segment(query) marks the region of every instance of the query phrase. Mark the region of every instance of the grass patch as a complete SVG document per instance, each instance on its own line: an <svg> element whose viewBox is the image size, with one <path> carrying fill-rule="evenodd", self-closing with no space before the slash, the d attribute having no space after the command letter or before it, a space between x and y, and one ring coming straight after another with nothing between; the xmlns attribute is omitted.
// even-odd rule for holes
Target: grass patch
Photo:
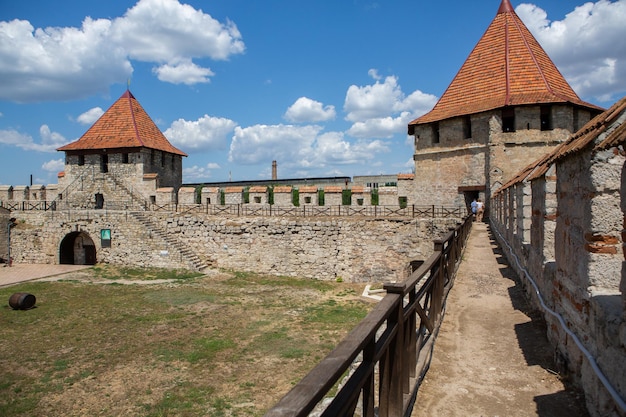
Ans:
<svg viewBox="0 0 626 417"><path fill-rule="evenodd" d="M218 277L183 275L172 284L126 285L97 285L92 280L111 279L152 280L179 276L168 270L146 269L143 276L138 269L114 269L98 266L87 270L89 276L71 281L25 283L0 289L0 299L8 300L14 292L29 292L37 297L36 308L27 311L13 310L7 304L0 306L0 415L10 417L53 415L213 416L261 416L342 339L372 306L358 301L358 293L349 284L283 277L271 277L245 273L223 273Z"/></svg>
<svg viewBox="0 0 626 417"><path fill-rule="evenodd" d="M360 302L342 302L332 299L318 304L305 307L306 314L304 321L306 324L311 325L318 329L330 329L335 328L341 324L348 324L353 327L366 316L366 312Z"/></svg>
<svg viewBox="0 0 626 417"><path fill-rule="evenodd" d="M106 264L94 266L92 269L94 276L100 279L117 280L190 280L202 276L202 273L180 269L146 268L123 267Z"/></svg>

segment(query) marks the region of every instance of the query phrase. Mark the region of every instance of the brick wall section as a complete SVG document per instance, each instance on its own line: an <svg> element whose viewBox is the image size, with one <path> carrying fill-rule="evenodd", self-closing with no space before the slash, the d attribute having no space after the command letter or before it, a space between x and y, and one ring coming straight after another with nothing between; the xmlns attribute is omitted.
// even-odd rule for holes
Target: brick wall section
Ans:
<svg viewBox="0 0 626 417"><path fill-rule="evenodd" d="M217 187L203 187L201 191L201 200L202 204L220 204L220 189Z"/></svg>
<svg viewBox="0 0 626 417"><path fill-rule="evenodd" d="M182 255L170 247L155 234L148 230L125 211L91 210L92 211L56 212L28 211L11 212L18 220L18 225L12 230L12 250L14 261L20 263L58 264L61 242L67 234L77 231L85 232L95 243L98 262L141 267L190 268ZM100 233L101 229L111 229L112 240L111 248L101 248Z"/></svg>
<svg viewBox="0 0 626 417"><path fill-rule="evenodd" d="M171 187L164 187L156 190L156 194L155 199L157 206L165 206L176 202L176 197L174 189Z"/></svg>
<svg viewBox="0 0 626 417"><path fill-rule="evenodd" d="M268 204L268 190L266 186L253 186L248 189L249 204L254 205L264 205Z"/></svg>
<svg viewBox="0 0 626 417"><path fill-rule="evenodd" d="M324 206L337 206L342 205L342 196L343 188L340 186L325 186L324 189Z"/></svg>
<svg viewBox="0 0 626 417"><path fill-rule="evenodd" d="M6 209L0 207L0 258L4 259L5 261L8 260L8 226L11 215L10 211Z"/></svg>
<svg viewBox="0 0 626 417"><path fill-rule="evenodd" d="M272 274L331 280L339 278L351 282L386 282L405 279L409 262L415 260L425 260L432 252L434 239L444 234L457 223L452 219L416 220L362 220L347 218L229 218L198 214L184 214L159 211L146 213L154 224L170 236L182 242L202 259L216 267ZM95 243L98 262L135 266L149 266L175 268L189 268L184 256L157 235L124 211L93 210L78 212L48 212L36 211L14 212L19 221L12 246L15 261L22 263L58 263L61 241L69 232L82 231L89 235ZM111 248L102 248L99 238L101 229L111 229L112 239Z"/></svg>
<svg viewBox="0 0 626 417"><path fill-rule="evenodd" d="M0 201L12 201L13 199L13 186L9 185L0 185Z"/></svg>
<svg viewBox="0 0 626 417"><path fill-rule="evenodd" d="M522 214L517 217L517 233L520 238L522 243L526 244L530 243L530 227L532 219L531 196L532 191L530 183L522 182L515 186L517 209L516 207L516 212Z"/></svg>
<svg viewBox="0 0 626 417"><path fill-rule="evenodd" d="M311 205L314 206L318 206L319 201L318 194L318 190L317 186L300 186L299 191L300 205L303 206Z"/></svg>
<svg viewBox="0 0 626 417"><path fill-rule="evenodd" d="M13 189L13 200L17 202L28 201L30 193L29 188L28 186L15 186Z"/></svg>
<svg viewBox="0 0 626 417"><path fill-rule="evenodd" d="M196 189L193 187L181 187L178 191L178 196L177 198L178 204L196 204Z"/></svg>
<svg viewBox="0 0 626 417"><path fill-rule="evenodd" d="M576 111L577 122L575 124L574 107L567 105L552 105L552 130L544 131L540 130L540 106L515 107L515 132L502 132L501 110L478 113L471 115L471 138L465 138L464 117L457 117L429 124L415 126L415 178L413 182L413 188L406 191L409 204L426 205L465 206L464 195L458 191L458 187L487 185L487 191L479 196L488 201L491 196L491 190L497 190L503 183L540 156L552 150L554 146L563 141L591 118L590 112L581 109ZM437 143L435 131L439 132Z"/></svg>
<svg viewBox="0 0 626 417"><path fill-rule="evenodd" d="M30 189L29 200L34 201L42 201L46 200L46 189L45 185L37 184L38 185L34 185L30 186Z"/></svg>
<svg viewBox="0 0 626 417"><path fill-rule="evenodd" d="M352 192L352 206L371 206L371 189L363 186L352 186L351 190Z"/></svg>
<svg viewBox="0 0 626 417"><path fill-rule="evenodd" d="M377 205L384 206L399 206L398 193L397 187L378 187L379 204Z"/></svg>
<svg viewBox="0 0 626 417"><path fill-rule="evenodd" d="M243 203L243 187L234 186L232 187L226 187L223 191L225 196L224 199L226 204L239 204Z"/></svg>
<svg viewBox="0 0 626 417"><path fill-rule="evenodd" d="M626 398L626 299L624 294L626 275L624 247L626 177L625 158L615 149L593 152L589 147L560 159L542 177L531 180L531 211L511 197L516 187L510 187L498 194L492 205L496 213L490 217L492 227L505 239L501 242L513 267L518 268L517 259L535 281L547 306L562 316L570 329L593 355L601 370L622 398ZM588 407L592 416L622 416L579 349L554 317L546 314L549 338L556 347L558 356L564 366L584 388ZM518 219L531 216L530 236L532 245L525 245L521 233L514 233L510 223L512 216ZM527 286L530 297L539 306L533 287ZM524 276L524 270L518 269L519 276Z"/></svg>
<svg viewBox="0 0 626 417"><path fill-rule="evenodd" d="M274 186L274 205L281 207L288 207L293 206L293 201L292 186Z"/></svg>

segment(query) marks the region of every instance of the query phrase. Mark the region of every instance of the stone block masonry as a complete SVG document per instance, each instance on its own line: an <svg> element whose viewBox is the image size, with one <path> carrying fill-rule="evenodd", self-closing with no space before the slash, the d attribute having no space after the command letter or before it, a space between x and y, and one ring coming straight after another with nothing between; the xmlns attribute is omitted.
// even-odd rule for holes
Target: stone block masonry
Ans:
<svg viewBox="0 0 626 417"><path fill-rule="evenodd" d="M433 252L433 240L446 234L449 228L456 225L457 219L366 219L355 217L286 218L212 216L200 213L143 212L143 217L148 218L150 226L138 222L129 212L121 211L86 210L69 212L49 212L33 211L15 212L19 224L14 230L13 248L15 262L59 264L59 253L62 240L71 232L83 232L94 241L97 262L142 267L191 268L191 263L184 253L189 250L206 263L215 267L268 274L327 280L342 280L348 282L389 282L403 280L407 275L410 262L427 258ZM111 229L111 248L103 248L100 241L101 229ZM169 242L162 237L164 232L170 238ZM172 239L179 243L173 246Z"/></svg>
<svg viewBox="0 0 626 417"><path fill-rule="evenodd" d="M587 407L592 416L626 416L626 314L624 232L626 177L626 156L623 150L626 128L626 97L604 113L598 116L582 130L569 138L567 143L541 158L514 181L496 193L492 202L493 214L490 218L492 229L510 261L526 285L530 298L545 315L549 339L554 345L561 372L567 372L585 391Z"/></svg>

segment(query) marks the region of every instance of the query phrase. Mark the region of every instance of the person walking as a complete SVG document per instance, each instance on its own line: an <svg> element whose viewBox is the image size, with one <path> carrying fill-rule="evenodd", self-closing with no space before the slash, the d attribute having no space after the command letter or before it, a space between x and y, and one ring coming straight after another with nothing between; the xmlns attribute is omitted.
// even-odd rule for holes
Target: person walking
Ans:
<svg viewBox="0 0 626 417"><path fill-rule="evenodd" d="M476 221L482 221L484 212L484 203L480 200L482 199L478 198L476 204L477 208L476 217Z"/></svg>
<svg viewBox="0 0 626 417"><path fill-rule="evenodd" d="M477 202L476 198L474 198L470 205L470 208L472 213L475 219L477 212Z"/></svg>

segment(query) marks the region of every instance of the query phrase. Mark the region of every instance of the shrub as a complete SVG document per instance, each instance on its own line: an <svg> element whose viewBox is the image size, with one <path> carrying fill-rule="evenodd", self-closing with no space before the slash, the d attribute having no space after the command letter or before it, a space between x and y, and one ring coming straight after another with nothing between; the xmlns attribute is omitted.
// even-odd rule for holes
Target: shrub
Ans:
<svg viewBox="0 0 626 417"><path fill-rule="evenodd" d="M300 206L299 197L299 190L297 189L292 189L292 203L295 207L299 207Z"/></svg>
<svg viewBox="0 0 626 417"><path fill-rule="evenodd" d="M343 190L342 191L342 205L351 205L352 195L352 191L349 189L345 189Z"/></svg>
<svg viewBox="0 0 626 417"><path fill-rule="evenodd" d="M371 194L371 204L376 206L379 205L379 200L378 189L372 189Z"/></svg>

